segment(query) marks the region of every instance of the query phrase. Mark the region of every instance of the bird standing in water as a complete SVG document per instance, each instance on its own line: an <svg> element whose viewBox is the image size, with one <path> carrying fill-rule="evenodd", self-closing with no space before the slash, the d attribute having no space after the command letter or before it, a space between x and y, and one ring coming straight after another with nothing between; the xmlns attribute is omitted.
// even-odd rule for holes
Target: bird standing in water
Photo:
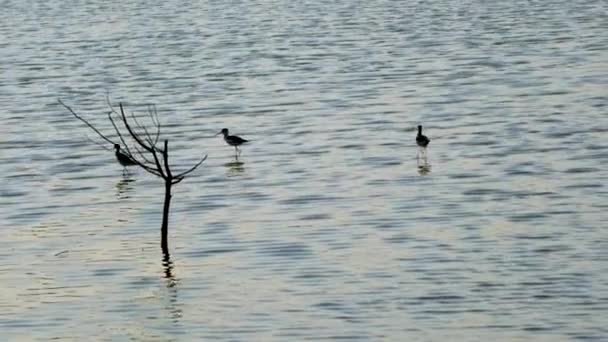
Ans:
<svg viewBox="0 0 608 342"><path fill-rule="evenodd" d="M137 164L132 158L125 154L120 151L120 147L121 148L119 144L114 144L114 147L116 151L115 154L118 161L121 165L125 167L128 166L137 165Z"/></svg>
<svg viewBox="0 0 608 342"><path fill-rule="evenodd" d="M223 137L225 141L228 145L233 146L235 149L235 155L239 155L240 151L237 147L241 145L248 142L248 140L247 140L235 135L229 135L229 131L227 128L223 128L220 132L215 135L223 134Z"/></svg>
<svg viewBox="0 0 608 342"><path fill-rule="evenodd" d="M421 153L423 157L425 161L425 163L427 158L426 149L430 142L430 139L426 136L422 134L422 126L418 124L418 133L416 137L416 142L419 147L419 150L418 159L420 156Z"/></svg>
<svg viewBox="0 0 608 342"><path fill-rule="evenodd" d="M430 142L430 139L426 136L422 134L422 126L420 125L418 125L418 133L416 139L417 144L419 147L426 148Z"/></svg>

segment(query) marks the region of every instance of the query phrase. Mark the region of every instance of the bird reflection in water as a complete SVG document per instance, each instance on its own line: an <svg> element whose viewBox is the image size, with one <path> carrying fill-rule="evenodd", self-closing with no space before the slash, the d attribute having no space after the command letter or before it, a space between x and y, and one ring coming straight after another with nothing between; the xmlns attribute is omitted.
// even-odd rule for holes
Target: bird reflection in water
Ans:
<svg viewBox="0 0 608 342"><path fill-rule="evenodd" d="M426 163L420 164L418 164L418 171L419 175L423 176L428 175L431 171L431 165L425 162Z"/></svg>
<svg viewBox="0 0 608 342"><path fill-rule="evenodd" d="M230 177L235 177L240 175L244 173L245 169L244 165L246 163L239 161L238 156L235 156L235 157L234 161L229 162L224 164L224 165L227 169L227 176Z"/></svg>
<svg viewBox="0 0 608 342"><path fill-rule="evenodd" d="M132 192L133 188L131 184L129 184L135 181L135 178L131 178L129 174L124 174L123 172L123 176L116 185L116 191L117 189L116 197L119 199L126 199L130 198L130 192Z"/></svg>

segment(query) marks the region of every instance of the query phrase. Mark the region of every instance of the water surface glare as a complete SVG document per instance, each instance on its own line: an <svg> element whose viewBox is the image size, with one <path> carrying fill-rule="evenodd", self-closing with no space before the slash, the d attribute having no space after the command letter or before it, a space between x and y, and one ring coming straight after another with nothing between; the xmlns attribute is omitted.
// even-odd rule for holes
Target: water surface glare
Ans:
<svg viewBox="0 0 608 342"><path fill-rule="evenodd" d="M6 0L0 12L0 173L4 177L0 200L0 341L199 341L204 340L239 341L358 340L385 341L515 341L608 340L608 187L608 92L608 3L599 0L499 1L247 1L26 1ZM210 155L203 167L174 188L170 233L171 260L163 260L158 246L163 187L161 181L137 169L124 175L113 154L88 141L96 137L55 102L60 97L105 131L111 131L106 115L105 92L140 114L149 102L157 105L176 168L183 170L205 154ZM233 149L214 134L224 127L250 141L236 163ZM419 123L431 139L426 167L418 167L415 137Z"/></svg>

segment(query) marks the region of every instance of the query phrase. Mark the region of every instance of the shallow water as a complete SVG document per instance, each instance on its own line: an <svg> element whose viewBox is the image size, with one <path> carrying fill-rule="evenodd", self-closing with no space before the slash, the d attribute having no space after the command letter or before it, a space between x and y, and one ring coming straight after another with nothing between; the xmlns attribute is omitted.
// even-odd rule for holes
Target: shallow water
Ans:
<svg viewBox="0 0 608 342"><path fill-rule="evenodd" d="M0 173L5 177L0 192L0 337L4 340L119 341L250 340L539 341L608 339L608 236L606 232L608 141L608 42L605 1L416 2L380 1L329 3L314 1L157 2L93 1L73 3L3 1L0 16L0 116ZM158 242L163 183L138 169L125 174L112 155L88 140L96 137L55 102L59 97L107 132L105 93L140 114L148 102L157 104L176 170L187 168L204 154L210 155L202 168L174 188L170 233L171 261L163 263ZM235 164L232 149L214 134L224 127L252 141ZM419 170L414 139L418 123L430 138L428 168Z"/></svg>

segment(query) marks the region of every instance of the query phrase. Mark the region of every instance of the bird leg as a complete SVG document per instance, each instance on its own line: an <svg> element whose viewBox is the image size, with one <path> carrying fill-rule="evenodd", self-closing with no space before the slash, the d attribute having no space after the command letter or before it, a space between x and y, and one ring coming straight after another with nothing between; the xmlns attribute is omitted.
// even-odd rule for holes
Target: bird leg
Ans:
<svg viewBox="0 0 608 342"><path fill-rule="evenodd" d="M428 164L428 155L426 147L420 147L419 149L419 153L418 162L420 165L420 159L422 159L422 164L425 166L429 165Z"/></svg>
<svg viewBox="0 0 608 342"><path fill-rule="evenodd" d="M425 167L428 163L428 156L426 147L419 147L417 151L417 161L418 165L425 165Z"/></svg>

